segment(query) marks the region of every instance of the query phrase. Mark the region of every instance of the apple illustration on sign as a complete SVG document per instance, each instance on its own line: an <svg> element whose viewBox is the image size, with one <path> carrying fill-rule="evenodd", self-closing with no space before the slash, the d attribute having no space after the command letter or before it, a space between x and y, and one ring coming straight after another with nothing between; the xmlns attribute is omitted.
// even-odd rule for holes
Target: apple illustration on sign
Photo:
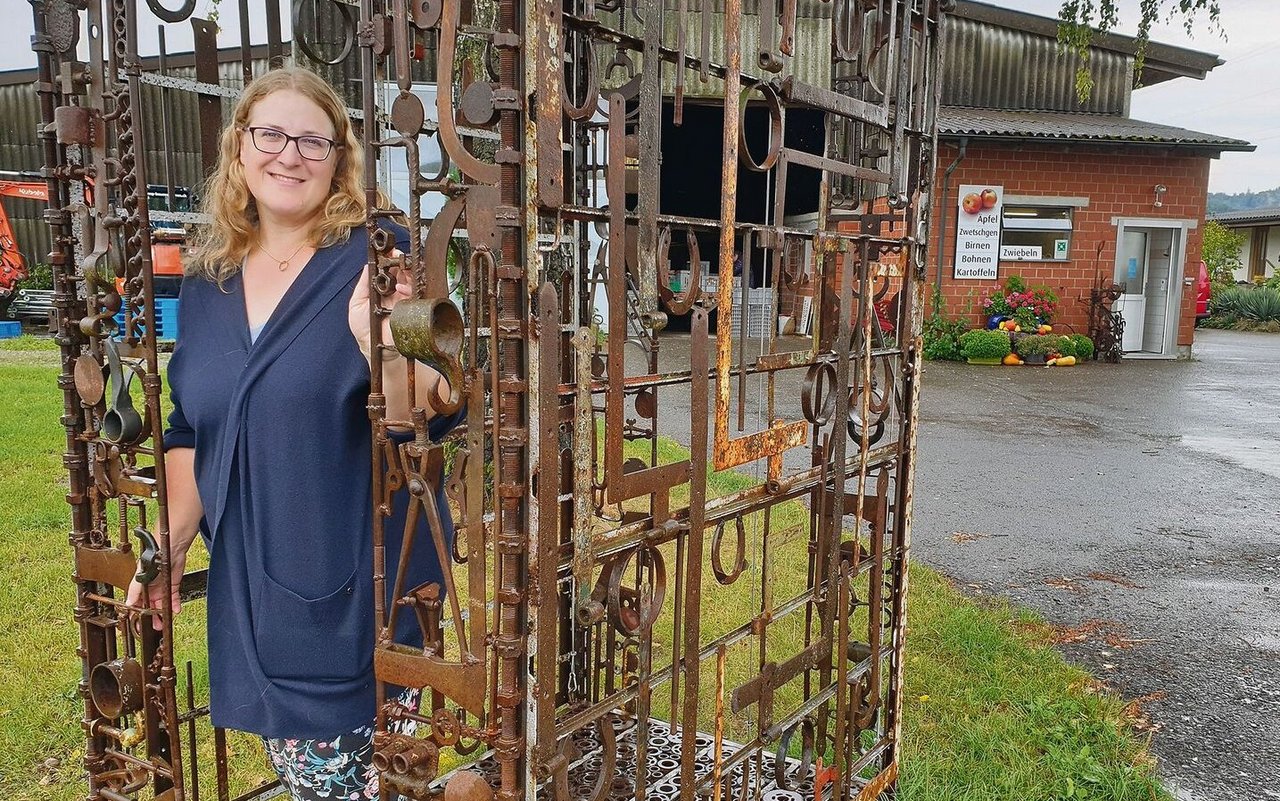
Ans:
<svg viewBox="0 0 1280 801"><path fill-rule="evenodd" d="M999 200L996 192L992 189L988 188L982 191L980 196L982 204L982 208L987 209L993 208Z"/></svg>
<svg viewBox="0 0 1280 801"><path fill-rule="evenodd" d="M981 196L977 193L969 193L964 196L961 201L962 209L968 214L976 214L983 209L983 202Z"/></svg>

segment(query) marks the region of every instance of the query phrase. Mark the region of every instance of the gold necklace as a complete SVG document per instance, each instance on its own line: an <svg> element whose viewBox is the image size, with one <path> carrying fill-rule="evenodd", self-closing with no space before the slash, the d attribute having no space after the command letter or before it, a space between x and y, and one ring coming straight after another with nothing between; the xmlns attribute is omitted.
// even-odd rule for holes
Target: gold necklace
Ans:
<svg viewBox="0 0 1280 801"><path fill-rule="evenodd" d="M295 250L288 258L281 260L267 250L263 245L259 244L259 249L272 260L276 262L278 267L279 271L284 272L289 268L291 260L308 244L304 241Z"/></svg>

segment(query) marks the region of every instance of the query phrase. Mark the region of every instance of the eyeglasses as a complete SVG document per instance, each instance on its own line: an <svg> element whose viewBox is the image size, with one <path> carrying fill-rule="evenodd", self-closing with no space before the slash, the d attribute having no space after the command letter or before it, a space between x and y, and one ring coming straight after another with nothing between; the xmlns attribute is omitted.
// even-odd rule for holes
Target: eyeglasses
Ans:
<svg viewBox="0 0 1280 801"><path fill-rule="evenodd" d="M341 147L331 139L313 135L292 136L271 127L252 126L241 129L250 133L255 148L264 153L271 154L280 154L291 142L295 143L300 156L305 159L315 161L326 161L334 147Z"/></svg>

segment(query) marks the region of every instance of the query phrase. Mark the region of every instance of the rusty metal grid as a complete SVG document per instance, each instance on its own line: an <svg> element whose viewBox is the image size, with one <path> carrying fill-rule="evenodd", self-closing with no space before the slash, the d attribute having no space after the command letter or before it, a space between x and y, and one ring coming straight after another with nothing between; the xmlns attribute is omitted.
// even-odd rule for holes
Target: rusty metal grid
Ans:
<svg viewBox="0 0 1280 801"><path fill-rule="evenodd" d="M379 359L372 372L377 711L376 757L386 797L479 799L874 798L894 788L900 759L903 658L929 181L934 172L939 26L946 0L833 0L799 8L830 23L831 86L808 85L795 76L797 0L766 4L584 0L294 0L292 45L282 41L280 4L263 4L272 62L295 58L332 78L359 78L350 113L364 131L367 185L386 184L390 164L403 169L399 209L370 191L370 287L388 291L396 267L412 270L417 296L391 310L373 303L373 320L390 317L394 348L447 377L450 409L466 407L465 424L439 444L429 440L425 411L387 420ZM33 0L54 270L77 600L89 799L252 798L272 788L231 786L226 732L210 728L194 661L175 646L172 609L131 609L121 599L136 571L167 580L165 478L147 184L166 183L167 167L141 158L143 121L168 112L170 95L195 94L210 169L224 109L239 89L218 84L213 24L153 0ZM664 113L683 126L686 85L719 86L723 165L718 201L700 214L672 213L662 205ZM432 549L451 566L442 585L407 587L385 548L391 493L409 492L413 518L439 519L433 483L441 468L458 534L406 546ZM195 30L196 80L143 71L137 32L152 17ZM788 175L817 174L816 224L788 223ZM747 218L738 192L739 169L768 175L765 222ZM788 112L820 113L824 140L817 152L788 144ZM813 325L804 336L779 335L780 297L810 297ZM423 650L392 645L392 618L407 606L426 637ZM408 218L412 244L403 254L373 228L383 217ZM768 146L752 151L747 114L765 113ZM421 709L400 707L390 686L425 687ZM241 27L244 83L254 78L247 25ZM203 595L202 571L183 577L185 600ZM691 422L678 447L668 440L676 415ZM443 155L433 175L421 172L426 147ZM437 76L433 105L421 90L424 76ZM680 285L675 253L690 265ZM761 46L741 47L750 26Z"/></svg>

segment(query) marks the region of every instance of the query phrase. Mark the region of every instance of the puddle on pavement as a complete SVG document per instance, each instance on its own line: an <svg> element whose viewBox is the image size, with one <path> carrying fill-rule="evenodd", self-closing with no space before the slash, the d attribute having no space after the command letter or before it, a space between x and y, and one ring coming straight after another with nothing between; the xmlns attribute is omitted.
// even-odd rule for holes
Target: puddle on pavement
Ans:
<svg viewBox="0 0 1280 801"><path fill-rule="evenodd" d="M1186 447L1221 458L1247 468L1280 478L1280 453L1263 443L1251 442L1238 438L1196 434L1197 435L1182 435L1181 442Z"/></svg>

